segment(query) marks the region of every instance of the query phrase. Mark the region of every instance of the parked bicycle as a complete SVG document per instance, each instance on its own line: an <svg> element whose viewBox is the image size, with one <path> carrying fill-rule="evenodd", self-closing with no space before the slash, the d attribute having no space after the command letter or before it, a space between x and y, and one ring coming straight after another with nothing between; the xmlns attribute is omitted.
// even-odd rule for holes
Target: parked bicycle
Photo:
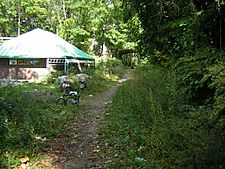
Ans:
<svg viewBox="0 0 225 169"><path fill-rule="evenodd" d="M81 91L87 88L87 84L85 80L88 79L86 78L92 79L92 77L87 75L88 74L77 74L79 85L79 86L77 89L70 80L64 80L62 84L60 86L60 90L65 92L64 93L63 96L57 99L57 104L67 105L74 104L79 104Z"/></svg>
<svg viewBox="0 0 225 169"><path fill-rule="evenodd" d="M60 86L61 89L65 91L64 92L63 96L61 96L61 97L57 99L56 103L58 104L65 105L70 105L79 104L81 90L79 88L79 90L75 88L72 84L66 81L63 81L63 82Z"/></svg>

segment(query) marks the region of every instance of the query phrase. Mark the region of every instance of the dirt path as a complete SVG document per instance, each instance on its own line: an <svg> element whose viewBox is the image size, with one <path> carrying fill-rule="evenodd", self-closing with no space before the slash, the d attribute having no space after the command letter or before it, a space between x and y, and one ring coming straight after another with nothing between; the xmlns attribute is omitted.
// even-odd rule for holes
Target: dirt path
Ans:
<svg viewBox="0 0 225 169"><path fill-rule="evenodd" d="M130 72L126 73L122 79L118 80L118 83L113 86L112 86L107 90L101 93L100 94L81 101L82 115L84 112L85 116L85 119L78 124L77 126L79 126L78 130L80 134L76 138L73 144L70 145L68 149L69 149L69 155L67 159L65 161L62 166L63 169L80 169L89 168L88 165L91 160L93 160L93 154L97 152L97 148L98 148L96 143L99 131L99 122L104 113L105 109L105 108L111 97L115 92L120 84L124 81L126 81L130 76ZM100 167L95 167L98 168Z"/></svg>

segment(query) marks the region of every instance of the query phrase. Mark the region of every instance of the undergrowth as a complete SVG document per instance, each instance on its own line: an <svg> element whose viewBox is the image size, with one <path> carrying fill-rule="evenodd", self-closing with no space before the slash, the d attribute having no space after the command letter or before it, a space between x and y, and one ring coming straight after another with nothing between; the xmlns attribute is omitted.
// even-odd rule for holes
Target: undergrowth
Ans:
<svg viewBox="0 0 225 169"><path fill-rule="evenodd" d="M15 168L19 163L19 158L25 157L27 156L31 157L38 153L42 148L42 140L48 140L54 138L61 132L64 127L63 125L67 119L71 117L71 114L78 111L78 107L73 107L73 112L71 111L69 107L63 107L55 104L56 97L50 93L55 92L54 89L43 90L44 88L40 86L36 88L36 85L24 84L24 85L13 87L6 87L1 89L0 96L1 94L0 101L1 106L0 111L0 118L1 124L0 129L1 133L0 140L0 151L2 156L0 158L0 168Z"/></svg>
<svg viewBox="0 0 225 169"><path fill-rule="evenodd" d="M89 69L85 70L82 72L80 72L88 75L92 77L91 78L87 78L86 81L88 86L83 92L82 90L82 95L87 96L87 95L91 95L95 93L99 93L103 91L113 83L117 82L115 81L122 77L127 68L122 64L122 62L117 59L113 58L108 58L107 60L103 61L100 62L96 64L96 68L94 69ZM76 81L77 81L77 79L74 74L70 74L69 76Z"/></svg>
<svg viewBox="0 0 225 169"><path fill-rule="evenodd" d="M24 83L18 86L8 86L0 89L0 155L0 168L17 168L20 159L24 157L29 157L30 162L34 163L36 159L46 146L44 141L48 142L56 138L60 135L60 137L64 134L66 137L71 134L64 131L70 132L68 123L72 120L77 118L79 110L79 106L61 106L55 104L57 98L63 94L59 92L59 86L53 83L56 76L62 75L62 73L58 72L49 76L43 83ZM86 96L98 93L104 90L110 85L115 78L113 77L120 77L123 70L121 63L115 60L110 60L111 64L122 68L118 70L110 66L109 62L102 63L94 70L87 70L84 72L93 77L87 80L88 87L81 93L81 102ZM70 78L74 79L75 74L70 74ZM104 68L107 63L107 70Z"/></svg>
<svg viewBox="0 0 225 169"><path fill-rule="evenodd" d="M100 139L102 149L102 156L106 158L105 165L106 168L224 168L224 133L215 128L210 128L210 122L212 118L212 107L202 106L196 107L187 104L183 96L178 91L170 73L155 66L141 66L135 71L134 78L123 85L119 88L116 94L112 99L112 103L108 106L103 123L102 132Z"/></svg>

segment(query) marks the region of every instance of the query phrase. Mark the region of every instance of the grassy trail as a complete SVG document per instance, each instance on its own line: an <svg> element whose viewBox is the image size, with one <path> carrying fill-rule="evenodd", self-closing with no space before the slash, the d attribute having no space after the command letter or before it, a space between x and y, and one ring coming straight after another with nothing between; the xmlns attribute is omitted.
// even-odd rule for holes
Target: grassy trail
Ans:
<svg viewBox="0 0 225 169"><path fill-rule="evenodd" d="M128 70L128 73L125 73L123 77L117 81L112 83L105 90L101 92L96 94L83 97L80 101L79 111L74 112L74 114L70 121L66 125L70 127L60 136L54 140L46 144L48 145L45 150L47 156L46 161L43 160L39 166L35 166L40 168L45 166L45 164L51 164L51 168L60 169L58 168L70 169L91 168L94 166L101 166L102 160L99 154L99 148L98 139L100 132L100 122L104 116L105 110L107 106L110 102L111 97L115 94L118 87L132 75Z"/></svg>

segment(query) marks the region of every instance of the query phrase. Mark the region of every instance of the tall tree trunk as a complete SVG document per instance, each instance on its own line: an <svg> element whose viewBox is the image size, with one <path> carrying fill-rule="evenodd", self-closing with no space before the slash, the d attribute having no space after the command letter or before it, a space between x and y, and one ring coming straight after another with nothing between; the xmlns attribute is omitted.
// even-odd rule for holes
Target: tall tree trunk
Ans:
<svg viewBox="0 0 225 169"><path fill-rule="evenodd" d="M104 39L105 31L106 30L102 29L102 35L101 39L102 43L101 41L101 47L99 55L99 57L103 56L104 43Z"/></svg>
<svg viewBox="0 0 225 169"><path fill-rule="evenodd" d="M196 8L193 2L193 0L190 0L190 8L191 12L195 13L196 12Z"/></svg>
<svg viewBox="0 0 225 169"><path fill-rule="evenodd" d="M17 34L19 37L20 33L20 24L21 23L20 19L21 21L20 16L20 12L18 12L18 17L17 30Z"/></svg>
<svg viewBox="0 0 225 169"><path fill-rule="evenodd" d="M67 16L65 6L65 2L66 1L62 0L62 7L64 18L65 19L67 19Z"/></svg>
<svg viewBox="0 0 225 169"><path fill-rule="evenodd" d="M219 41L220 45L220 51L222 51L222 18L220 9L219 9L220 23L220 32L218 33L220 33L219 37L220 35L219 39L220 43Z"/></svg>

